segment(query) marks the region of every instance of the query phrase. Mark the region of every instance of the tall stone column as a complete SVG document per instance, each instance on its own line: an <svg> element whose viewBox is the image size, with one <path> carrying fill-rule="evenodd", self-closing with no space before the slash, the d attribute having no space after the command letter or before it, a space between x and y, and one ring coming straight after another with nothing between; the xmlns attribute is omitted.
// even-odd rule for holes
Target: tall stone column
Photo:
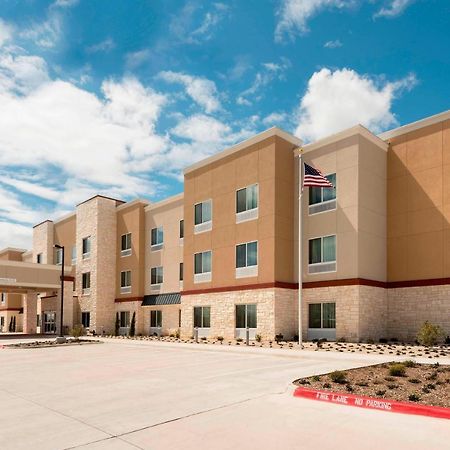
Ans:
<svg viewBox="0 0 450 450"><path fill-rule="evenodd" d="M37 292L28 292L24 297L23 320L23 332L27 334L36 334L37 314Z"/></svg>

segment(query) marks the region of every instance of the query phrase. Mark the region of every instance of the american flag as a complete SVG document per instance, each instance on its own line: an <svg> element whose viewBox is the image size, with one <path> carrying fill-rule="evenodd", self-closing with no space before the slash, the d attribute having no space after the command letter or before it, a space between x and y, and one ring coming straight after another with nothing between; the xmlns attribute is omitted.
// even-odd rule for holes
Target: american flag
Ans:
<svg viewBox="0 0 450 450"><path fill-rule="evenodd" d="M326 177L317 169L305 163L304 164L304 168L303 187L312 186L310 187L314 187L335 188Z"/></svg>

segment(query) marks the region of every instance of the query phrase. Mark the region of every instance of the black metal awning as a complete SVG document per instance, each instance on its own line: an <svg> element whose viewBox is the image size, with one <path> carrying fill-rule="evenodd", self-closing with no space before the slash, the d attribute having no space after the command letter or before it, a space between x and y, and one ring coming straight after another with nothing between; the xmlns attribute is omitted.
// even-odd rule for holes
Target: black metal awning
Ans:
<svg viewBox="0 0 450 450"><path fill-rule="evenodd" d="M166 294L145 295L141 306L159 306L179 304L181 303L181 297L180 293L164 293Z"/></svg>

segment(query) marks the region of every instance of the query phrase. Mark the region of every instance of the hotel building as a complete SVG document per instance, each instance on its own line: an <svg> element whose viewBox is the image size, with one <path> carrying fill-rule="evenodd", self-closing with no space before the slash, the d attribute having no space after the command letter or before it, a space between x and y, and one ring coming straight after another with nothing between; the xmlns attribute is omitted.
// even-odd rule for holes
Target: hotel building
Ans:
<svg viewBox="0 0 450 450"><path fill-rule="evenodd" d="M359 340L390 338L413 340L425 319L440 326L450 335L450 110L377 136L359 125L303 146L300 139L278 128L270 129L185 169L183 193L157 203L139 199L126 202L98 195L78 205L73 213L56 221L46 221L34 227L32 251L6 249L0 252L1 331L7 331L13 314L16 318L16 330L32 331L30 314L34 314L38 332L52 332L58 327L60 293L53 279L46 284L32 283L24 295L24 279L10 275L21 265L36 267L38 262L49 270L65 264L63 321L67 329L78 323L99 334L114 333L117 320L120 333L127 334L134 314L137 334L164 335L178 333L189 338L197 328L199 336L232 338L244 337L248 327L251 338L273 339L278 333L289 339L298 333L298 260L302 260L302 327L304 340L317 338ZM306 188L301 196L302 258L298 258L299 192L298 149L302 147L302 161L320 169L336 189ZM60 250L54 248L55 243L65 247L65 261ZM37 297L35 308L26 304Z"/></svg>

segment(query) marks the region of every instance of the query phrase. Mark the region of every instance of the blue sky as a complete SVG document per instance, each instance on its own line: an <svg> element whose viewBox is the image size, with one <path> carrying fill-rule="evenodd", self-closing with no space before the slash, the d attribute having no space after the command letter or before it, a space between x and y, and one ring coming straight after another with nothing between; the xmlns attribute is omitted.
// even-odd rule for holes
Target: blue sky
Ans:
<svg viewBox="0 0 450 450"><path fill-rule="evenodd" d="M184 0L0 0L0 229L0 246L30 247L32 225L46 218L56 218L72 210L75 204L99 192L128 200L139 196L154 201L182 191L182 168L276 124L308 142L361 122L376 133L449 109L450 29L450 2L446 0L249 0L214 1Z"/></svg>

